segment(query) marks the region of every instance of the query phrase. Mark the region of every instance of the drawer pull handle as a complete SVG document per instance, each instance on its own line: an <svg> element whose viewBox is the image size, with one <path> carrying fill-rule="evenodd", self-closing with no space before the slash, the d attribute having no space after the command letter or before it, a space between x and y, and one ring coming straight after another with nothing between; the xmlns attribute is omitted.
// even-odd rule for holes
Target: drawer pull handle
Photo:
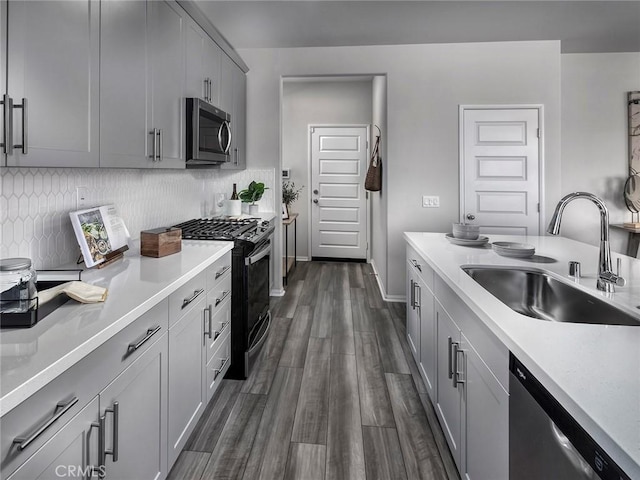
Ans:
<svg viewBox="0 0 640 480"><path fill-rule="evenodd" d="M448 336L448 378L451 379L453 378L453 374L452 359L453 351L452 347L454 342L453 343L452 337Z"/></svg>
<svg viewBox="0 0 640 480"><path fill-rule="evenodd" d="M101 416L99 422L92 422L90 428L98 428L98 449L99 457L98 466L91 466L91 468L89 476L96 476L101 479L105 477L105 464L100 462L104 462L104 457L101 452L102 452L103 442L103 429L104 423ZM90 457L90 448L87 451L87 464L91 464Z"/></svg>
<svg viewBox="0 0 640 480"><path fill-rule="evenodd" d="M215 278L216 280L222 276L230 269L231 269L231 265L230 265L223 267L220 271L216 272Z"/></svg>
<svg viewBox="0 0 640 480"><path fill-rule="evenodd" d="M74 397L67 403L60 402L57 404L52 417L39 427L30 435L27 437L16 437L12 443L17 445L17 450L21 451L26 448L58 420L78 402L78 397Z"/></svg>
<svg viewBox="0 0 640 480"><path fill-rule="evenodd" d="M138 342L129 344L127 350L127 354L130 354L134 352L138 349L145 343L151 339L157 332L161 330L161 326L159 325L155 327L148 328L146 333L144 337L140 340Z"/></svg>
<svg viewBox="0 0 640 480"><path fill-rule="evenodd" d="M204 292L204 289L202 289L194 291L194 293L190 298L186 299L183 300L182 306L181 308L183 309L191 303Z"/></svg>
<svg viewBox="0 0 640 480"><path fill-rule="evenodd" d="M217 298L215 302L215 307L216 307L226 299L231 293L230 289L229 291L228 291L223 292L221 298Z"/></svg>
<svg viewBox="0 0 640 480"><path fill-rule="evenodd" d="M230 358L231 357L227 357L227 358L223 360L221 364L219 369L215 369L214 372L214 381L215 381L217 377L223 370Z"/></svg>
<svg viewBox="0 0 640 480"><path fill-rule="evenodd" d="M118 461L118 448L119 426L119 402L114 402L112 408L105 409L105 413L99 419L99 465L104 466L106 463L106 455L111 455L114 463ZM109 413L113 413L113 445L111 450L106 450L106 415Z"/></svg>
<svg viewBox="0 0 640 480"><path fill-rule="evenodd" d="M229 322L222 322L221 325L221 327L219 331L215 331L214 334L214 341L221 335L229 324Z"/></svg>
<svg viewBox="0 0 640 480"><path fill-rule="evenodd" d="M212 337L212 306L208 304L208 307L204 309L204 313L209 315L208 316L208 320L206 320L208 328L205 334L210 340Z"/></svg>

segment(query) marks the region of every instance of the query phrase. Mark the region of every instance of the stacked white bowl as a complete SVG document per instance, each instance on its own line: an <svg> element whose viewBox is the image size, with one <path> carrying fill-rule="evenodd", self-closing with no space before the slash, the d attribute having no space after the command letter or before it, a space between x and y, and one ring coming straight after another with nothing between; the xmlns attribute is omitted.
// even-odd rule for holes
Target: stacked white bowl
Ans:
<svg viewBox="0 0 640 480"><path fill-rule="evenodd" d="M452 233L455 238L469 240L474 240L478 239L479 235L479 226L477 225L458 223L452 223Z"/></svg>

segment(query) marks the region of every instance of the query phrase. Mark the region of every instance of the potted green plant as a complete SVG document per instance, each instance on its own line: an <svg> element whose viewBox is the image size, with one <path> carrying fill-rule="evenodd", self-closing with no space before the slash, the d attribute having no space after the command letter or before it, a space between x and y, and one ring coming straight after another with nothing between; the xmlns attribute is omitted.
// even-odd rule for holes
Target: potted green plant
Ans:
<svg viewBox="0 0 640 480"><path fill-rule="evenodd" d="M256 215L258 212L258 205L255 203L261 199L265 191L269 187L265 187L264 183L252 181L246 189L240 191L238 195L241 201L245 203L250 203L249 208L249 213L252 215Z"/></svg>
<svg viewBox="0 0 640 480"><path fill-rule="evenodd" d="M304 187L296 188L295 184L294 182L284 181L282 187L282 200L283 204L285 204L287 212L289 212L290 205L298 199L300 192Z"/></svg>

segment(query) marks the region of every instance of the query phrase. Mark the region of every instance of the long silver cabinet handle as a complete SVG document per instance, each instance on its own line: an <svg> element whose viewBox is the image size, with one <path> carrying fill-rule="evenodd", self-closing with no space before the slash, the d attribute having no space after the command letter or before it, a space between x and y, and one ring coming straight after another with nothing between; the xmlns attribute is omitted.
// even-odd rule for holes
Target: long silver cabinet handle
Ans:
<svg viewBox="0 0 640 480"><path fill-rule="evenodd" d="M159 325L151 328L148 328L146 333L143 338L138 341L134 343L129 344L127 348L127 354L130 354L134 352L138 349L145 343L151 339L157 332L161 330L161 326Z"/></svg>
<svg viewBox="0 0 640 480"><path fill-rule="evenodd" d="M223 293L221 297L216 299L215 303L215 307L216 307L221 303L231 294L231 290L230 290L223 292Z"/></svg>
<svg viewBox="0 0 640 480"><path fill-rule="evenodd" d="M216 340L222 333L229 324L231 322L222 322L221 325L221 327L219 331L215 331L214 334L214 340Z"/></svg>
<svg viewBox="0 0 640 480"><path fill-rule="evenodd" d="M153 163L154 162L156 161L157 147L157 134L158 130L159 129L155 128L153 130L148 133L153 136L153 145L151 155L148 157L152 159Z"/></svg>
<svg viewBox="0 0 640 480"><path fill-rule="evenodd" d="M10 155L14 154L13 153L13 101L9 95L4 94L2 103L3 103L4 131L4 137L3 150L5 154Z"/></svg>
<svg viewBox="0 0 640 480"><path fill-rule="evenodd" d="M239 149L237 148L235 148L235 162L234 160L235 165L239 165Z"/></svg>
<svg viewBox="0 0 640 480"><path fill-rule="evenodd" d="M206 337L207 335L210 340L212 337L212 307L213 306L209 305L204 309L204 314L208 314L208 318L206 321L208 328L208 329L205 333Z"/></svg>
<svg viewBox="0 0 640 480"><path fill-rule="evenodd" d="M452 379L453 375L452 362L452 348L453 344L452 337L449 336L448 339L448 379Z"/></svg>
<svg viewBox="0 0 640 480"><path fill-rule="evenodd" d="M27 100L26 98L22 98L22 104L14 104L13 107L15 109L22 109L22 134L21 138L22 142L20 145L14 145L15 148L21 148L23 156L24 155L28 154L27 135L28 119Z"/></svg>
<svg viewBox="0 0 640 480"><path fill-rule="evenodd" d="M105 414L101 418L103 425L103 444L102 449L103 455L111 455L114 463L118 461L118 454L119 432L119 402L115 401L113 404L112 408L105 409ZM113 442L111 450L107 450L105 441L106 437L106 430L104 427L106 420L106 416L109 412L113 414L113 421L112 425L113 429Z"/></svg>
<svg viewBox="0 0 640 480"><path fill-rule="evenodd" d="M188 299L184 299L182 305L181 309L185 308L191 303L204 292L204 289L198 289L200 290L195 290L193 295L189 298Z"/></svg>
<svg viewBox="0 0 640 480"><path fill-rule="evenodd" d="M158 145L157 154L156 156L157 160L161 162L163 159L163 129L158 129L157 132Z"/></svg>
<svg viewBox="0 0 640 480"><path fill-rule="evenodd" d="M56 405L53 416L27 436L21 436L14 438L12 444L17 444L17 450L22 451L26 448L74 406L78 401L78 397L74 397L67 403L60 402Z"/></svg>
<svg viewBox="0 0 640 480"><path fill-rule="evenodd" d="M216 271L215 278L216 280L222 276L229 270L231 269L231 265L227 265L217 272Z"/></svg>
<svg viewBox="0 0 640 480"><path fill-rule="evenodd" d="M203 97L205 101L208 101L208 94L207 96L208 90L208 80L206 77L203 81L204 89L204 93Z"/></svg>
<svg viewBox="0 0 640 480"><path fill-rule="evenodd" d="M415 293L414 282L411 278L410 280L410 305L412 308L412 310L415 310Z"/></svg>
<svg viewBox="0 0 640 480"><path fill-rule="evenodd" d="M419 286L418 282L414 282L414 289L418 290L417 291L417 294L414 294L414 304L416 309L420 309L421 308L421 304L418 301L419 296L420 298L421 289L420 284Z"/></svg>
<svg viewBox="0 0 640 480"><path fill-rule="evenodd" d="M92 422L90 428L98 428L98 450L99 454L98 461L98 466L91 466L90 476L97 475L98 478L105 478L105 464L100 462L104 460L104 456L101 452L103 451L103 428L104 422L100 421L98 422ZM87 451L87 464L91 464L90 457L90 448Z"/></svg>
<svg viewBox="0 0 640 480"><path fill-rule="evenodd" d="M457 388L458 384L464 384L465 380L460 380L460 373L461 373L458 369L458 354L464 354L464 350L459 349L459 342L453 342L453 369L452 384L454 388Z"/></svg>
<svg viewBox="0 0 640 480"><path fill-rule="evenodd" d="M214 380L216 379L219 374L223 371L225 366L229 360L230 358L231 357L227 357L227 358L223 360L219 369L215 369L214 372Z"/></svg>

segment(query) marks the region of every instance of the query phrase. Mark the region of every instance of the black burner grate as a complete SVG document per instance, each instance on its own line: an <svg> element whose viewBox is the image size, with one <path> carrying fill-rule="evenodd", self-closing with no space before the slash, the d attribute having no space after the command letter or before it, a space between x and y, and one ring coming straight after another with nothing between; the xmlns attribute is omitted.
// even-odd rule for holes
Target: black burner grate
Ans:
<svg viewBox="0 0 640 480"><path fill-rule="evenodd" d="M175 226L182 229L182 238L196 240L233 240L239 237L246 232L257 227L257 220L241 220L219 219L194 219Z"/></svg>

